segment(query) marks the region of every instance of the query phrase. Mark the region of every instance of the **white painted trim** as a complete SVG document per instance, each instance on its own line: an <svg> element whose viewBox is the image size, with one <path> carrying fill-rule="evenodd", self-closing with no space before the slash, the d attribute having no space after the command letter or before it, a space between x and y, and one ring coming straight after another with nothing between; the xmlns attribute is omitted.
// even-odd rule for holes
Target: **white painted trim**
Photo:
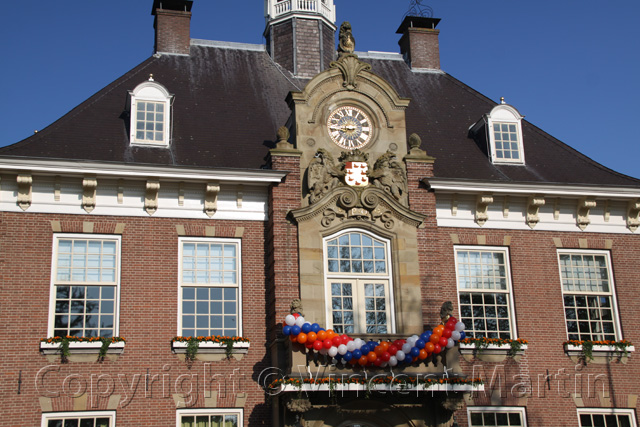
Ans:
<svg viewBox="0 0 640 427"><path fill-rule="evenodd" d="M242 279L243 275L242 252L242 239L236 238L226 238L178 237L178 278L177 282L178 290L178 296L177 300L178 306L177 335L182 337L182 287L203 287L210 288L214 287L225 288L233 288L237 289L237 336L243 336L243 292ZM183 264L182 260L183 254L183 243L212 243L235 244L237 249L237 284L212 284L182 283L182 274ZM193 329L198 329L196 324Z"/></svg>
<svg viewBox="0 0 640 427"><path fill-rule="evenodd" d="M511 339L517 339L518 335L516 317L513 285L511 272L509 248L504 246L491 246L469 245L453 245L456 276L458 303L458 319L462 320L460 312L461 303L460 302L460 292L479 293L497 293L500 291L494 290L460 288L460 285L458 273L458 259L457 254L459 250L483 251L500 252L504 253L506 273L509 287L508 292L501 291L500 293L509 293L510 313ZM469 330L471 330L471 326L469 326Z"/></svg>
<svg viewBox="0 0 640 427"><path fill-rule="evenodd" d="M565 320L565 329L567 340L570 340L568 332L566 314L564 304L564 295L610 295L612 299L615 319L614 320L616 330L615 332L616 340L623 340L622 328L616 294L615 278L614 278L612 261L610 251L606 250L572 249L558 248L556 256L559 276L558 277L561 288L561 292L563 297L563 316ZM574 291L565 291L562 281L562 275L560 259L560 254L576 254L603 255L606 257L608 265L609 285L610 289L608 293L602 292Z"/></svg>
<svg viewBox="0 0 640 427"><path fill-rule="evenodd" d="M475 352L481 352L489 354L508 354L511 350L510 344L504 344L500 345L494 344L490 344L485 347L478 347L474 344L459 343L459 350L461 354L472 354ZM523 354L528 348L528 344L522 344L517 354Z"/></svg>
<svg viewBox="0 0 640 427"><path fill-rule="evenodd" d="M51 265L50 280L50 290L47 337L53 337L55 328L55 313L56 297L55 292L56 282L55 278L57 259L57 253L58 241L65 238L80 240L113 240L117 242L116 247L116 283L112 284L88 283L90 284L76 283L61 283L60 286L115 286L115 293L114 302L115 306L114 315L114 329L113 336L119 336L119 323L121 299L120 301L121 279L122 253L122 235L93 234L54 233L52 239Z"/></svg>
<svg viewBox="0 0 640 427"><path fill-rule="evenodd" d="M484 384L477 385L445 384L434 384L427 387L421 384L417 386L410 386L404 387L399 385L381 384L370 384L369 390L373 391L377 391L411 392L461 392L484 391ZM274 392L274 395L284 392L296 392L300 391L309 392L329 392L331 389L329 384L303 384L299 387L293 384L285 384L279 386L278 390ZM341 392L356 391L363 392L367 390L367 384L334 384L333 392Z"/></svg>
<svg viewBox="0 0 640 427"><path fill-rule="evenodd" d="M102 341L95 341L93 342L69 342L69 351L73 354L98 354L102 346ZM40 351L44 354L58 354L61 344L62 343L54 343L40 342ZM120 354L124 351L125 345L124 341L110 343L107 354Z"/></svg>
<svg viewBox="0 0 640 427"><path fill-rule="evenodd" d="M215 409L204 408L200 409L180 409L176 410L176 427L181 427L181 417L184 416L211 415L238 415L238 426L244 426L244 421L243 414L244 410L241 408L217 408Z"/></svg>
<svg viewBox="0 0 640 427"><path fill-rule="evenodd" d="M153 81L150 76L150 79L136 86L133 90L129 91L130 133L130 137L129 141L131 146L168 148L172 138L172 105L173 96L164 86L157 82ZM139 140L136 138L137 124L137 109L136 107L138 102L148 102L162 104L164 108L163 114L164 118L162 123L163 131L163 138L160 142L144 140Z"/></svg>
<svg viewBox="0 0 640 427"><path fill-rule="evenodd" d="M527 427L526 407L508 406L468 406L467 411L468 425L471 426L471 412L487 412L491 413L502 412L517 412L521 414L521 418L523 423L522 426Z"/></svg>
<svg viewBox="0 0 640 427"><path fill-rule="evenodd" d="M38 172L51 175L70 174L81 176L87 174L95 175L98 179L106 177L125 177L135 179L145 180L149 177L154 177L166 181L226 181L240 183L279 183L286 176L287 172L269 170L241 169L207 169L187 167L172 167L156 165L138 165L101 162L87 162L60 160L45 160L37 158L30 158L0 157L0 170L13 172L24 171Z"/></svg>
<svg viewBox="0 0 640 427"><path fill-rule="evenodd" d="M577 408L578 424L580 421L580 414L601 414L605 415L610 414L624 414L629 415L632 423L630 427L636 427L638 426L636 417L635 413L635 409L617 408Z"/></svg>
<svg viewBox="0 0 640 427"><path fill-rule="evenodd" d="M110 427L116 427L116 411L79 411L77 412L53 412L43 413L41 421L41 427L47 427L49 419L69 417L67 418L92 417L107 417L111 418Z"/></svg>
<svg viewBox="0 0 640 427"><path fill-rule="evenodd" d="M615 346L607 345L594 345L592 348L592 352L597 353L606 353L606 355L611 355L616 356L624 353L625 350L622 350ZM565 352L571 355L581 355L583 347L582 345L577 345L565 344ZM635 352L635 346L634 345L626 347L626 353L631 353Z"/></svg>
<svg viewBox="0 0 640 427"><path fill-rule="evenodd" d="M616 187L581 185L557 185L545 183L509 183L456 180L447 179L428 178L427 182L431 189L441 192L468 193L497 193L509 195L525 195L538 194L564 196L574 198L579 198L585 196L593 196L601 198L616 199L628 199L640 197L640 185L637 187Z"/></svg>

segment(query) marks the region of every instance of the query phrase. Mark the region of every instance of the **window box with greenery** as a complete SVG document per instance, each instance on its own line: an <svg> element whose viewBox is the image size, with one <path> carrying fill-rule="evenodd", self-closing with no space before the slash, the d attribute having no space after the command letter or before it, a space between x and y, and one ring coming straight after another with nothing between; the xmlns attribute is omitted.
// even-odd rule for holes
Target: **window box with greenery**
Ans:
<svg viewBox="0 0 640 427"><path fill-rule="evenodd" d="M247 354L250 347L250 342L248 338L235 336L231 337L223 336L209 336L187 337L177 336L172 341L172 350L176 355L183 360L190 361L197 359L205 361L216 361L233 358L240 360Z"/></svg>
<svg viewBox="0 0 640 427"><path fill-rule="evenodd" d="M97 361L101 362L105 359L114 360L124 352L125 344L126 340L122 337L82 337L70 336L62 337L56 336L54 337L41 339L40 344L40 350L42 354L46 356L49 361L54 361L59 358L63 363L70 362L90 362Z"/></svg>
<svg viewBox="0 0 640 427"><path fill-rule="evenodd" d="M605 364L613 360L617 360L623 363L626 363L631 353L635 351L635 348L631 342L627 340L615 341L606 340L602 341L578 340L568 340L563 345L565 353L576 363L580 362L585 364L590 363L601 364Z"/></svg>
<svg viewBox="0 0 640 427"><path fill-rule="evenodd" d="M522 338L514 339L489 338L481 337L479 338L466 338L460 341L460 352L467 361L471 361L474 357L487 362L499 362L504 361L508 356L519 362L520 358L528 348L528 341Z"/></svg>

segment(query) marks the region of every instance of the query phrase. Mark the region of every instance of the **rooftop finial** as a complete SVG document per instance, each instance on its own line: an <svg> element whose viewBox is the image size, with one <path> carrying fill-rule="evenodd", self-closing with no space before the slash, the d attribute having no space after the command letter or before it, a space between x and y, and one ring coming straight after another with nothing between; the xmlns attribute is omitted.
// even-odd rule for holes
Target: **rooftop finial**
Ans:
<svg viewBox="0 0 640 427"><path fill-rule="evenodd" d="M408 11L405 15L405 17L408 16L432 18L434 13L432 7L422 4L423 0L410 0L410 7Z"/></svg>
<svg viewBox="0 0 640 427"><path fill-rule="evenodd" d="M153 74L149 74L149 81L154 81L153 76Z"/></svg>
<svg viewBox="0 0 640 427"><path fill-rule="evenodd" d="M500 103L502 104L506 104L505 99L506 98L502 97L500 99Z"/></svg>

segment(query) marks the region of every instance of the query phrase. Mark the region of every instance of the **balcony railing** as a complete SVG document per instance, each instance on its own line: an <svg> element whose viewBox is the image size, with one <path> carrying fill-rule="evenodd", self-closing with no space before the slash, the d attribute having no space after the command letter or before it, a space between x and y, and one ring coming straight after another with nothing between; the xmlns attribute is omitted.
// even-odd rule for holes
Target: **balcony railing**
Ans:
<svg viewBox="0 0 640 427"><path fill-rule="evenodd" d="M335 7L332 0L284 0L280 1L272 0L266 15L267 21L275 19L287 14L293 13L317 14L321 15L331 22L335 23Z"/></svg>

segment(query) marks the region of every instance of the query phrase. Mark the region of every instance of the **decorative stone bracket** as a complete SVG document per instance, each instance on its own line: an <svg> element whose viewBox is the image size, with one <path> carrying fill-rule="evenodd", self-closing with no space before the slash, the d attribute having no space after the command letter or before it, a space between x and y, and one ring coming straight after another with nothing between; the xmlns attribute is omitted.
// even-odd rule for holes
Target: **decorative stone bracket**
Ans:
<svg viewBox="0 0 640 427"><path fill-rule="evenodd" d="M637 200L630 201L628 205L627 214L627 226L631 232L635 232L640 224L640 199L635 199Z"/></svg>
<svg viewBox="0 0 640 427"><path fill-rule="evenodd" d="M481 227L485 224L488 219L488 207L493 201L493 195L477 195L476 206L475 220L477 224Z"/></svg>
<svg viewBox="0 0 640 427"><path fill-rule="evenodd" d="M220 185L215 183L208 183L206 187L205 199L204 204L204 211L207 215L210 219L217 211L217 203L218 195L220 191Z"/></svg>
<svg viewBox="0 0 640 427"><path fill-rule="evenodd" d="M95 209L96 205L97 177L84 177L82 184L83 189L82 204L82 208L88 213L92 212Z"/></svg>
<svg viewBox="0 0 640 427"><path fill-rule="evenodd" d="M538 224L539 220L539 213L540 207L545 205L545 201L544 196L540 195L537 195L528 197L527 208L527 214L526 221L528 226L532 229Z"/></svg>
<svg viewBox="0 0 640 427"><path fill-rule="evenodd" d="M596 207L597 204L595 199L592 197L584 197L579 200L577 208L577 225L581 230L585 230L590 223L591 222L589 217L591 209Z"/></svg>
<svg viewBox="0 0 640 427"><path fill-rule="evenodd" d="M145 210L149 215L153 215L157 211L158 207L158 195L160 187L160 183L159 180L148 180L146 183L145 202L144 206Z"/></svg>
<svg viewBox="0 0 640 427"><path fill-rule="evenodd" d="M20 208L25 211L31 206L32 200L32 184L33 180L31 174L19 174L17 177L18 192L17 203Z"/></svg>
<svg viewBox="0 0 640 427"><path fill-rule="evenodd" d="M330 63L330 68L337 68L341 71L344 81L342 86L351 91L357 88L356 78L359 73L363 71L367 71L371 70L371 65L363 62L358 59L357 55L353 54L345 54L338 60Z"/></svg>

